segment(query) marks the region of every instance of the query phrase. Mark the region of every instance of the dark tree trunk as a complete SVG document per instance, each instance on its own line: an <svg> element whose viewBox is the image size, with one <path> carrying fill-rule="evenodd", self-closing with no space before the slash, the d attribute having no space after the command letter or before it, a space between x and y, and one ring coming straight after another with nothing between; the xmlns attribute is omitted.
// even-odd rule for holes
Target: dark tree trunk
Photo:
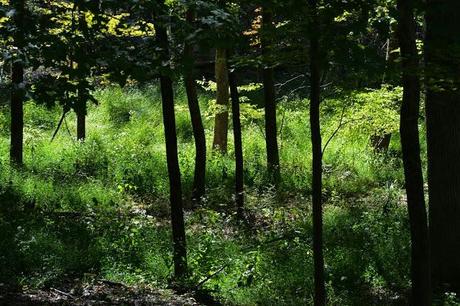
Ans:
<svg viewBox="0 0 460 306"><path fill-rule="evenodd" d="M160 79L164 126L166 146L167 162L170 187L171 223L172 224L173 248L174 275L177 280L183 279L185 277L187 270L186 245L185 229L183 207L182 196L181 177L179 165L174 103L173 89L172 80L166 72L161 72ZM157 31L158 42L162 49L162 62L169 61L169 53L167 32L165 28L158 26Z"/></svg>
<svg viewBox="0 0 460 306"><path fill-rule="evenodd" d="M77 112L77 140L84 141L86 137L86 113L83 109L79 109Z"/></svg>
<svg viewBox="0 0 460 306"><path fill-rule="evenodd" d="M429 241L427 217L424 194L422 164L421 162L418 123L420 108L420 89L418 53L416 43L416 26L414 16L414 0L397 0L399 15L399 28L398 33L402 59L402 78L404 90L400 120L400 129L405 179L411 234L411 278L412 282L411 305L431 305L431 281Z"/></svg>
<svg viewBox="0 0 460 306"><path fill-rule="evenodd" d="M231 95L232 107L233 130L234 134L235 165L235 200L237 208L237 213L239 220L244 220L244 186L243 159L242 136L242 131L240 119L240 102L235 71L233 69L229 74L229 82Z"/></svg>
<svg viewBox="0 0 460 306"><path fill-rule="evenodd" d="M12 69L12 75L11 106L11 125L10 154L11 163L19 166L23 164L23 129L24 125L23 112L23 105L25 93L24 84L24 70L21 53L19 58L13 62ZM14 38L14 43L20 52L22 52L25 44L23 29L24 31L24 24L25 4L24 0L15 0L13 3L15 10L14 21L16 28L13 38Z"/></svg>
<svg viewBox="0 0 460 306"><path fill-rule="evenodd" d="M371 143L374 153L384 153L388 151L391 140L392 135L390 134L387 134L383 135L375 135L371 136Z"/></svg>
<svg viewBox="0 0 460 306"><path fill-rule="evenodd" d="M460 152L460 39L459 31L460 21L458 14L460 10L460 1L456 0L427 0L425 50L427 91L426 102L428 161L428 165L430 236L432 261L432 280L434 288L448 284L450 291L460 291L460 164L459 160Z"/></svg>
<svg viewBox="0 0 460 306"><path fill-rule="evenodd" d="M315 289L314 300L314 306L321 306L326 304L326 295L324 273L323 241L322 192L322 145L320 125L320 88L321 70L319 44L319 29L317 13L317 4L316 0L309 0L311 12L310 39L310 71L311 75L310 104L310 121L312 148L312 195L313 217L313 245L314 267L314 285Z"/></svg>
<svg viewBox="0 0 460 306"><path fill-rule="evenodd" d="M213 149L219 151L224 154L227 153L228 121L228 113L229 91L228 77L227 58L226 50L222 48L216 48L215 70L217 89L216 103L218 108L215 120L215 125L213 145Z"/></svg>
<svg viewBox="0 0 460 306"><path fill-rule="evenodd" d="M270 35L273 35L273 17L271 11L263 7L262 21L263 19L263 30L261 42L262 44L262 53L264 58L263 77L263 81L265 105L265 129L267 157L267 167L270 178L276 186L280 180L280 167L277 134L276 102L276 96L274 76L274 71L269 59L268 60L271 43Z"/></svg>
<svg viewBox="0 0 460 306"><path fill-rule="evenodd" d="M193 58L193 47L186 43L184 51L184 56L187 62L186 73L185 71L184 79L187 96L193 131L195 142L196 155L195 156L195 167L192 200L195 204L199 203L205 194L206 155L206 143L205 132L202 120L196 87L196 83L193 72L194 61ZM187 22L191 24L194 22L194 15L192 11L188 10L186 14Z"/></svg>

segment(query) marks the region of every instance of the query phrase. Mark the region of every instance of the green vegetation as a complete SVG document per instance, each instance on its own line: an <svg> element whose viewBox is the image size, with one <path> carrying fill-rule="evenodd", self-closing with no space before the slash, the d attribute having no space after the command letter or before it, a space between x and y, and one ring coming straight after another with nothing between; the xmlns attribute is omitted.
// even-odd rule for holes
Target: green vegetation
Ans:
<svg viewBox="0 0 460 306"><path fill-rule="evenodd" d="M152 0L0 0L0 305L90 304L259 305L401 305L422 306L459 304L460 284L460 55L460 2L456 0L362 0L358 1L296 0L232 1Z"/></svg>
<svg viewBox="0 0 460 306"><path fill-rule="evenodd" d="M1 154L0 195L2 212L0 222L0 249L5 250L0 257L0 283L14 280L17 284L35 287L49 286L68 278L82 278L89 275L125 283L148 283L166 287L172 272L170 236L168 217L168 185L158 88L154 85L141 88L121 89L113 86L94 93L101 103L90 108L88 119L88 135L85 142L75 142L75 117L69 115L54 141L50 140L61 114L58 108L49 110L28 101L25 108L25 167L19 171L8 167L8 136L3 134L0 141ZM191 203L187 201L186 223L191 283L197 284L209 278L202 286L226 304L305 304L312 300L312 274L310 180L310 145L306 138L310 129L305 120L308 116L308 99L280 102L280 156L282 167L282 187L278 193L266 187L263 124L259 119L243 120L243 134L245 163L246 203L252 225L249 229L239 225L234 214L233 194L233 164L231 157L208 154L208 195L200 208L191 210ZM376 303L405 298L409 285L409 228L403 189L399 142L395 136L387 153L375 154L369 142L371 134L344 125L331 141L324 156L324 218L326 279L330 304L356 304L375 299ZM193 181L194 149L190 122L183 91L179 86L176 91L179 152L185 195L189 197ZM363 108L374 92L356 92L328 99L323 104L323 134L326 139L339 125L342 111L339 105L347 103L349 96L361 97ZM212 101L212 94L201 93L201 102L205 110ZM3 106L1 114L3 132L9 116L7 108ZM212 133L212 122L210 118L204 121L208 138ZM248 104L241 109L253 112L258 110Z"/></svg>

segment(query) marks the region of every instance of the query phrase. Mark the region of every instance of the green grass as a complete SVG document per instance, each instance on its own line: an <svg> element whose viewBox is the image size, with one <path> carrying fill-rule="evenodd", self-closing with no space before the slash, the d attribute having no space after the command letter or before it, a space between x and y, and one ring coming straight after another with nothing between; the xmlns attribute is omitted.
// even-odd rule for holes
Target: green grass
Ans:
<svg viewBox="0 0 460 306"><path fill-rule="evenodd" d="M101 104L90 107L87 122L88 139L83 143L75 141L75 117L71 113L53 143L50 139L60 115L59 109L46 109L28 101L25 110L25 167L21 171L8 167L8 109L2 108L0 119L0 250L0 281L38 287L56 283L70 277L82 278L87 274L128 283L148 282L165 287L172 272L171 246L168 219L168 185L159 90L153 85L139 89L105 88L95 94ZM193 138L184 92L179 88L176 92L177 125L183 186L187 209L186 218L191 282L197 283L220 271L202 285L224 303L232 305L298 305L311 303L313 295L310 198L311 162L308 119L308 100L299 100L280 103L280 154L283 181L278 194L268 185L265 169L265 143L261 118L251 118L252 108L246 107L243 131L245 165L246 203L255 230L247 231L236 223L232 201L233 181L233 148L230 144L228 157L208 154L207 183L208 197L200 209L190 210L190 194L193 180L194 154ZM329 302L335 305L386 304L393 296L406 296L409 285L409 237L407 213L403 199L402 174L398 136L394 135L389 152L381 155L374 154L369 144L369 136L347 126L332 140L324 156L324 221L326 277ZM338 114L327 109L322 117L324 139L328 139L338 125ZM204 116L208 143L212 140L212 116ZM203 112L207 111L212 95L203 92L201 99ZM227 172L226 178L222 176L224 166Z"/></svg>

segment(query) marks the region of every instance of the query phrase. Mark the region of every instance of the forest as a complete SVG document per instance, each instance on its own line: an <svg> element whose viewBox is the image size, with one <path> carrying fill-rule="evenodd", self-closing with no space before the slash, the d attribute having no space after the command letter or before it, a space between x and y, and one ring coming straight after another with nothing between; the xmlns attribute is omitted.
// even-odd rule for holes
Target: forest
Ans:
<svg viewBox="0 0 460 306"><path fill-rule="evenodd" d="M460 24L458 0L23 0L0 0L0 305L460 305Z"/></svg>

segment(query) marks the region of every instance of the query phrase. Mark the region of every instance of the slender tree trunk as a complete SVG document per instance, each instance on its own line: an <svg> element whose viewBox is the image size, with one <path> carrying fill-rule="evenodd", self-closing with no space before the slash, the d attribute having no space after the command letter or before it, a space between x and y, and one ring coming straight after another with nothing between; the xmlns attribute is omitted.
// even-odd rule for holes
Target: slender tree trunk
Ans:
<svg viewBox="0 0 460 306"><path fill-rule="evenodd" d="M18 58L12 65L12 75L11 106L11 128L10 151L10 157L11 163L19 166L23 164L23 129L24 125L23 112L23 105L25 93L24 84L24 68L22 58ZM14 43L20 52L22 52L25 44L23 31L24 29L24 24L25 4L24 0L16 0L13 2L15 10L14 21L16 28L13 38L14 38Z"/></svg>
<svg viewBox="0 0 460 306"><path fill-rule="evenodd" d="M79 109L77 112L77 140L84 141L86 137L86 111L83 109ZM81 106L85 108L86 108L86 104L85 106Z"/></svg>
<svg viewBox="0 0 460 306"><path fill-rule="evenodd" d="M459 32L460 22L458 15L460 8L460 0L429 0L427 3L426 18L425 61L427 89L426 102L428 160L430 237L432 261L432 280L434 289L448 284L448 291L460 291L460 164L459 160L460 150L460 40Z"/></svg>
<svg viewBox="0 0 460 306"><path fill-rule="evenodd" d="M215 70L217 89L217 96L216 100L217 108L217 113L215 119L215 125L213 145L213 149L225 154L227 152L228 122L228 114L229 92L227 57L226 50L222 48L216 48Z"/></svg>
<svg viewBox="0 0 460 306"><path fill-rule="evenodd" d="M271 11L265 8L264 7L262 17L263 23L262 28L263 30L261 42L262 46L262 53L265 61L263 69L263 78L265 105L265 129L267 158L267 167L270 178L276 186L280 180L280 166L277 136L276 105L276 96L274 76L274 71L268 58L270 53L269 51L271 44L271 40L268 36L272 35L273 28L273 16Z"/></svg>
<svg viewBox="0 0 460 306"><path fill-rule="evenodd" d="M193 72L194 63L193 56L193 47L186 43L184 51L184 56L188 64L185 71L184 79L187 96L193 131L195 142L196 155L195 156L195 167L192 200L195 203L199 203L202 198L205 194L206 155L206 143L205 132L202 120L196 87L196 83ZM194 22L194 14L190 9L186 13L186 21L191 24Z"/></svg>
<svg viewBox="0 0 460 306"><path fill-rule="evenodd" d="M166 146L167 162L170 187L171 222L172 226L173 244L174 277L179 280L183 279L187 271L186 244L185 229L183 207L182 196L181 177L178 156L178 150L176 128L174 104L173 87L172 81L166 72L161 72L160 79L164 126ZM166 29L158 25L157 30L158 43L163 48L161 57L163 62L169 60L169 56L168 39Z"/></svg>
<svg viewBox="0 0 460 306"><path fill-rule="evenodd" d="M314 303L315 306L322 306L326 304L326 295L324 273L323 242L322 197L322 145L320 125L320 82L321 74L320 69L319 32L319 27L317 13L317 4L316 0L309 0L311 12L310 41L310 68L311 78L310 101L310 119L312 150L312 194L313 216L313 245L314 267L314 284L315 288Z"/></svg>
<svg viewBox="0 0 460 306"><path fill-rule="evenodd" d="M232 106L232 113L233 125L234 139L235 161L235 200L237 208L237 214L239 219L242 220L244 219L244 180L243 165L244 161L243 159L242 136L242 131L240 119L240 102L236 77L236 73L233 69L229 74L229 80L231 96Z"/></svg>
<svg viewBox="0 0 460 306"><path fill-rule="evenodd" d="M402 60L402 77L404 90L400 121L400 131L405 177L405 183L411 231L411 278L412 282L411 305L431 305L431 281L429 241L427 217L424 194L422 165L420 155L420 148L418 122L420 109L420 89L418 53L416 43L416 26L414 16L414 0L397 0L399 15L399 38Z"/></svg>
<svg viewBox="0 0 460 306"><path fill-rule="evenodd" d="M86 100L82 99L80 95L80 90L77 91L78 99L78 107L76 111L77 113L77 140L84 141L86 137L86 123L87 107ZM85 16L80 10L80 7L77 6L76 11L77 9L78 23L79 27L84 36L88 37L89 33ZM76 60L77 69L81 69L80 62ZM74 68L74 63L72 63L72 68Z"/></svg>

